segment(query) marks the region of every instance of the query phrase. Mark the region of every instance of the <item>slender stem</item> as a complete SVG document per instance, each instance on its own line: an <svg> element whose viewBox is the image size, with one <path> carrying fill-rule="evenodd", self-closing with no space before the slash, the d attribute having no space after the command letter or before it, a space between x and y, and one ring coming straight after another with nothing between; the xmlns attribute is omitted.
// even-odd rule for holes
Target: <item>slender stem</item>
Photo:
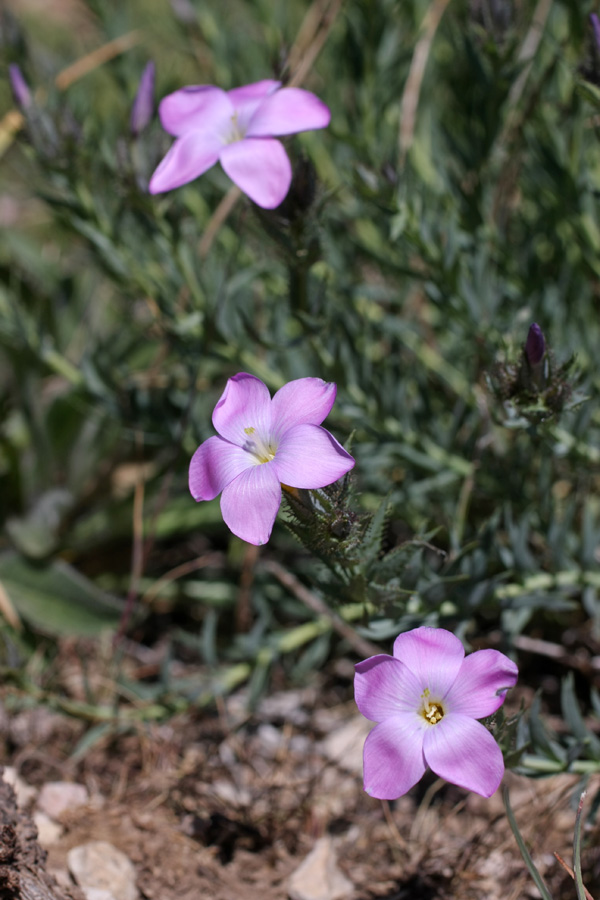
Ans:
<svg viewBox="0 0 600 900"><path fill-rule="evenodd" d="M544 900L553 900L526 846L519 829L510 804L508 788L504 786L503 793L503 799L508 820L522 857L543 899Z"/></svg>

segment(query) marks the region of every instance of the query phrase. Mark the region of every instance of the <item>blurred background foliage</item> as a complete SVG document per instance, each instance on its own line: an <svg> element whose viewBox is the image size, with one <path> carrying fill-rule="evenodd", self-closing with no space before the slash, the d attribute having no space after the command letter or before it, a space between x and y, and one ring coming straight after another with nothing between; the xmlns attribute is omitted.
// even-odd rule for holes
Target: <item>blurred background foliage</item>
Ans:
<svg viewBox="0 0 600 900"><path fill-rule="evenodd" d="M598 367L600 262L600 53L588 18L598 3L566 0L284 0L109 0L11 0L0 17L0 596L3 671L23 690L65 708L72 703L51 662L62 641L122 630L116 651L102 650L117 682L151 719L250 681L251 700L274 681L306 679L333 654L355 656L366 640L388 646L397 631L423 623L449 626L474 645L521 651L522 673L560 706L559 676L576 669L586 710L600 648L600 371ZM269 545L258 550L229 535L215 502L195 504L187 490L187 466L197 445L212 434L211 414L228 378L240 370L258 375L274 391L289 379L312 375L338 383L337 401L326 425L357 457L350 483L314 494L309 522L303 505L282 509ZM330 128L285 141L297 175L282 207L268 213L241 197L218 222L230 184L219 167L177 191L151 198L146 189L150 175L171 143L155 117L136 138L130 131L131 110L142 72L150 59L156 64L156 100L186 84L211 83L226 89L263 78L296 75L333 110ZM548 348L541 380L528 381L523 345L533 321L542 327ZM18 63L33 95L19 111L9 87L8 65ZM103 700L92 692L81 708L97 720ZM576 753L545 743L568 766ZM540 750L541 726L521 737ZM121 666L125 646L139 668Z"/></svg>

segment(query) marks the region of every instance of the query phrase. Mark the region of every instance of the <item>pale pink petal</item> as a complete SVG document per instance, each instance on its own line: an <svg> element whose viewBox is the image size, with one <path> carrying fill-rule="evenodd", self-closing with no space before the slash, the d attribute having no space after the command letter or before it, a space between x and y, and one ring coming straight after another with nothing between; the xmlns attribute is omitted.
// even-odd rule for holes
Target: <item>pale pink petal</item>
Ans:
<svg viewBox="0 0 600 900"><path fill-rule="evenodd" d="M251 445L257 438L267 442L271 428L271 400L269 390L261 380L249 373L239 373L228 380L224 391L214 409L212 419L213 425L222 437L238 446L248 450L252 450Z"/></svg>
<svg viewBox="0 0 600 900"><path fill-rule="evenodd" d="M200 130L208 133L221 134L230 127L235 108L227 93L219 88L211 86L189 86L166 96L159 105L159 114L162 126L168 133L179 136L193 130Z"/></svg>
<svg viewBox="0 0 600 900"><path fill-rule="evenodd" d="M355 665L355 676L354 681L355 701L359 710L366 718L376 722L381 722L400 713L412 713L415 717L421 705L421 687L415 676L402 662L388 655L379 654Z"/></svg>
<svg viewBox="0 0 600 900"><path fill-rule="evenodd" d="M271 80L264 80L228 91L228 95L235 108L237 116L237 124L242 135L245 135L249 123L258 107L264 99L266 97L276 91L280 86L282 82Z"/></svg>
<svg viewBox="0 0 600 900"><path fill-rule="evenodd" d="M265 544L269 539L281 500L281 488L271 463L266 463L247 470L240 475L224 489L221 498L221 508L224 520L232 532L242 539L252 544L259 545Z"/></svg>
<svg viewBox="0 0 600 900"><path fill-rule="evenodd" d="M290 87L279 90L264 99L251 119L246 133L248 137L279 136L293 134L308 130L324 128L329 124L331 116L329 108L315 95L303 89Z"/></svg>
<svg viewBox="0 0 600 900"><path fill-rule="evenodd" d="M440 722L425 729L423 751L426 762L437 775L449 782L487 797L491 796L499 786L504 770L504 764L501 750L493 737L482 724L465 715L449 713Z"/></svg>
<svg viewBox="0 0 600 900"><path fill-rule="evenodd" d="M424 731L415 715L399 714L377 725L366 738L363 755L364 773L364 788L367 793L378 799L395 799L403 795L415 785L423 775L426 768L422 751Z"/></svg>
<svg viewBox="0 0 600 900"><path fill-rule="evenodd" d="M507 688L515 686L518 676L518 668L504 653L491 649L485 649L473 653L464 659L457 677L444 699L451 711L461 713L476 719L482 718L490 715L498 709L504 701Z"/></svg>
<svg viewBox="0 0 600 900"><path fill-rule="evenodd" d="M450 632L444 629L424 626L399 635L395 640L393 652L394 656L404 662L417 676L423 689L428 688L434 700L444 697L459 673L464 657L464 649L459 639Z"/></svg>
<svg viewBox="0 0 600 900"><path fill-rule="evenodd" d="M214 436L202 443L195 452L190 463L189 472L189 485L190 491L195 500L210 500L217 496L228 484L249 467L254 465L252 456L241 448L219 437Z"/></svg>
<svg viewBox="0 0 600 900"><path fill-rule="evenodd" d="M154 194L174 189L193 180L213 166L218 160L222 142L213 135L200 132L190 132L176 140L151 177L149 185L150 194Z"/></svg>
<svg viewBox="0 0 600 900"><path fill-rule="evenodd" d="M281 85L280 81L269 79L259 81L227 91L227 94L237 110L248 101L261 100L278 89Z"/></svg>
<svg viewBox="0 0 600 900"><path fill-rule="evenodd" d="M280 482L291 487L310 489L323 487L332 483L340 478L353 468L355 461L329 432L320 426L306 424L292 427L280 438L273 464Z"/></svg>
<svg viewBox="0 0 600 900"><path fill-rule="evenodd" d="M288 192L292 176L291 164L283 147L279 141L266 138L249 138L224 146L220 154L220 161L227 175L249 198L259 206L269 209L279 206Z"/></svg>
<svg viewBox="0 0 600 900"><path fill-rule="evenodd" d="M292 426L302 424L320 425L329 413L335 401L337 389L336 385L314 377L306 377L291 381L286 384L275 393L272 402L272 436L276 439L280 437Z"/></svg>

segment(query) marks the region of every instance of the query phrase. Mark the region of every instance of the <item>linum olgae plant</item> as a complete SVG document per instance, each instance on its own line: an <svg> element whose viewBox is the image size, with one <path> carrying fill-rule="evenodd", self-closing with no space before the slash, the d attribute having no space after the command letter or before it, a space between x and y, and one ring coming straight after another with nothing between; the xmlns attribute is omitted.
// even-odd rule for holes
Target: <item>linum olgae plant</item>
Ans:
<svg viewBox="0 0 600 900"><path fill-rule="evenodd" d="M479 650L466 657L462 643L453 633L441 628L421 627L399 635L394 642L393 656L379 654L356 664L355 697L358 708L365 717L378 723L366 739L364 750L364 788L371 796L381 799L398 799L420 780L428 765L440 778L487 797L497 790L504 772L503 755L495 739L478 719L492 715L503 704L507 690L516 684L518 673L516 665L504 654L493 649Z"/></svg>
<svg viewBox="0 0 600 900"><path fill-rule="evenodd" d="M307 377L288 382L271 398L268 388L261 380L248 373L239 373L228 380L226 387L213 412L212 422L219 435L205 440L196 451L191 461L189 473L190 492L197 501L214 499L221 492L221 508L225 522L232 532L247 542L258 545L268 542L281 501L283 487L297 489L318 489L336 481L352 469L355 460L321 424L332 408L336 395L336 385L317 378Z"/></svg>
<svg viewBox="0 0 600 900"><path fill-rule="evenodd" d="M299 88L281 86L281 82L267 79L228 91L209 85L188 86L165 97L160 103L159 114L163 128L177 138L150 179L149 190L155 194L174 189L195 179L219 162L230 179L259 206L269 209L279 206L287 195L292 179L292 167L284 147L276 137L327 127L330 120L330 110L315 94Z"/></svg>

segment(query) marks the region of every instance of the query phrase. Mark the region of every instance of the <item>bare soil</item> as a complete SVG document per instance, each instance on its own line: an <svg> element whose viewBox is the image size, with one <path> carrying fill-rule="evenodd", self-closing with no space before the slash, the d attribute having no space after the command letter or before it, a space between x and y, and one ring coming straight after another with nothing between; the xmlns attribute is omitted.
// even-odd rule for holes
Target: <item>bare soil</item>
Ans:
<svg viewBox="0 0 600 900"><path fill-rule="evenodd" d="M43 852L35 844L30 820L3 798L0 870L0 898L29 898L22 883L1 881L6 868L34 872L42 886L59 881L54 900L80 896L67 874L67 850L90 840L107 840L126 853L136 866L138 891L148 900L236 900L286 900L289 878L323 834L332 836L338 866L354 887L347 900L481 900L510 900L539 896L520 856L505 817L500 792L487 801L428 776L406 797L388 805L368 797L362 790L360 759L365 727L352 701L350 673L341 678L339 671L321 673L310 686L268 694L255 711L249 713L244 690L219 702L217 710L190 709L166 723L116 727L79 755L72 755L91 724L38 706L23 710L26 698L6 688L0 721L1 762L15 766L26 783L39 788L48 781L76 781L88 787L90 803L61 814L62 837ZM576 897L573 881L552 855L556 851L570 865L574 820L580 785L575 776L560 776L534 781L506 773L515 814L536 863L556 900ZM586 885L593 896L600 896L599 828L594 824L586 826L583 859ZM24 846L11 851L11 833L19 819ZM600 787L600 777L587 784L591 799Z"/></svg>

